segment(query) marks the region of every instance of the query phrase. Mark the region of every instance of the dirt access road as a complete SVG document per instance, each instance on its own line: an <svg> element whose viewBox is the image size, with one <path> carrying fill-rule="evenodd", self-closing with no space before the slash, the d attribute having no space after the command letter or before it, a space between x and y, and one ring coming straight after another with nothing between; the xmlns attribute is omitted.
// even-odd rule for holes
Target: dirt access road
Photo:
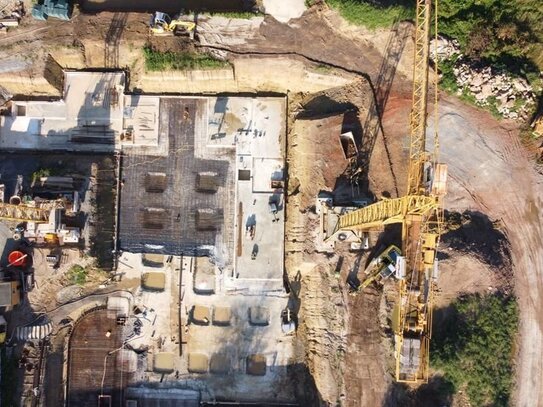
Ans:
<svg viewBox="0 0 543 407"><path fill-rule="evenodd" d="M517 129L498 122L488 114L460 104L456 99L442 98L439 121L442 161L449 163L450 185L451 191L445 205L451 209L462 210L468 208L481 211L493 219L501 219L511 245L516 294L520 304L520 329L518 342L520 346L516 369L516 392L513 400L518 407L543 406L543 314L543 177L534 170L533 163L520 141Z"/></svg>
<svg viewBox="0 0 543 407"><path fill-rule="evenodd" d="M518 352L516 364L516 385L512 404L519 407L543 406L543 360L541 356L543 349L543 200L543 176L535 170L533 155L521 144L517 123L496 120L488 113L464 104L455 98L441 95L438 120L439 128L441 161L447 163L449 168L449 190L445 203L446 208L453 211L480 211L493 220L501 220L504 232L510 242L514 275L513 283L520 308L520 330L518 338ZM385 113L383 126L390 140L394 140L393 151L401 151L405 133L399 129L399 124L408 120L410 96L406 94L391 95L389 106ZM433 118L429 118L428 136L433 137Z"/></svg>

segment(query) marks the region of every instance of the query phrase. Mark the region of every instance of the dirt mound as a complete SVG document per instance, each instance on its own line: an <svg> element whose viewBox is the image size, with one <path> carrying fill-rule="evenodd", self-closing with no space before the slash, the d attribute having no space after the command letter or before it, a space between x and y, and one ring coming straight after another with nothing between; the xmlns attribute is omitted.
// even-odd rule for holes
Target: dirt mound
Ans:
<svg viewBox="0 0 543 407"><path fill-rule="evenodd" d="M442 236L442 250L449 248L459 252L472 255L493 267L507 273L506 277L512 277L512 262L510 249L510 245L506 237L500 229L500 223L491 221L485 214L478 212L464 211L463 213L451 211L445 211L445 227L447 231Z"/></svg>

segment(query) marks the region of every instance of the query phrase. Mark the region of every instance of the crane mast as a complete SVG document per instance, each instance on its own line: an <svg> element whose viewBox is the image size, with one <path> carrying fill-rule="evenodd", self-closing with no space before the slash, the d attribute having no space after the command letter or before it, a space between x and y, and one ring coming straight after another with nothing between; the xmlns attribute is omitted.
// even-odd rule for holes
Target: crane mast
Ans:
<svg viewBox="0 0 543 407"><path fill-rule="evenodd" d="M408 174L407 195L413 194L417 195L425 192L421 190L424 164L427 160L427 155L425 150L426 138L428 80L429 74L429 43L431 12L431 0L417 0L416 15L416 23L414 53L413 85L412 94L412 108L410 116L410 145L408 169Z"/></svg>
<svg viewBox="0 0 543 407"><path fill-rule="evenodd" d="M412 105L409 124L410 143L406 195L393 199L385 199L365 207L340 215L329 239L344 231L348 231L358 234L362 231L380 228L387 224L398 223L402 224L402 254L405 261L402 271L395 274L398 281L398 294L391 319L394 335L396 366L395 378L399 382L427 382L429 367L429 347L431 335L432 309L434 285L437 278L437 249L439 242L443 212L442 207L442 199L446 192L447 166L436 162L438 145L437 132L435 136L434 153L427 153L426 148L426 140L429 70L429 41L432 10L431 0L417 0L413 76ZM363 282L362 287L368 285Z"/></svg>

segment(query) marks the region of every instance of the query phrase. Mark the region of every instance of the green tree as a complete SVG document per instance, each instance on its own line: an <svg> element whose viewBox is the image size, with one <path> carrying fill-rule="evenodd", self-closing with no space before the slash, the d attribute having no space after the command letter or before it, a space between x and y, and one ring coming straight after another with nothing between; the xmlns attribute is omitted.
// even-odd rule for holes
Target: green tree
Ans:
<svg viewBox="0 0 543 407"><path fill-rule="evenodd" d="M514 70L519 67L519 60L524 66L536 47L543 39L543 30L540 22L543 15L543 4L538 0L520 0L516 1L504 0L442 0L439 4L439 31L444 34L459 41L464 52L473 60L485 60L502 65L510 70Z"/></svg>
<svg viewBox="0 0 543 407"><path fill-rule="evenodd" d="M434 330L431 354L433 366L443 372L447 380L451 382L456 390L465 388L472 403L478 406L508 406L512 383L512 352L518 325L518 310L516 300L512 297L497 295L470 295L453 302L445 314L448 316L438 329Z"/></svg>

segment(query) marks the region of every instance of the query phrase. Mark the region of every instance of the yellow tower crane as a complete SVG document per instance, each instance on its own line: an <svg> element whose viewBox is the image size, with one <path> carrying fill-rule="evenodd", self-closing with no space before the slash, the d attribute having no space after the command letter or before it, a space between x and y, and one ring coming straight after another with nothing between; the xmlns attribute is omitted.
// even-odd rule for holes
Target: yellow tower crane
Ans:
<svg viewBox="0 0 543 407"><path fill-rule="evenodd" d="M446 192L447 167L443 164L437 164L439 143L436 130L434 137L434 149L432 153L426 151L426 128L429 69L429 43L432 8L431 0L417 0L413 79L412 104L410 119L410 145L406 196L393 199L385 199L365 207L340 215L331 236L338 236L346 231L357 234L389 224L398 223L402 224L402 246L401 251L405 260L404 271L395 274L398 279L398 295L392 318L395 338L396 378L397 382L424 382L428 381L429 359L429 345L431 336L432 306L434 286L437 275L437 249L439 242L442 217L442 199Z"/></svg>
<svg viewBox="0 0 543 407"><path fill-rule="evenodd" d="M15 205L1 202L0 205L0 219L5 220L23 222L27 222L44 223L48 222L51 210L50 208L36 207L28 206L23 204Z"/></svg>

